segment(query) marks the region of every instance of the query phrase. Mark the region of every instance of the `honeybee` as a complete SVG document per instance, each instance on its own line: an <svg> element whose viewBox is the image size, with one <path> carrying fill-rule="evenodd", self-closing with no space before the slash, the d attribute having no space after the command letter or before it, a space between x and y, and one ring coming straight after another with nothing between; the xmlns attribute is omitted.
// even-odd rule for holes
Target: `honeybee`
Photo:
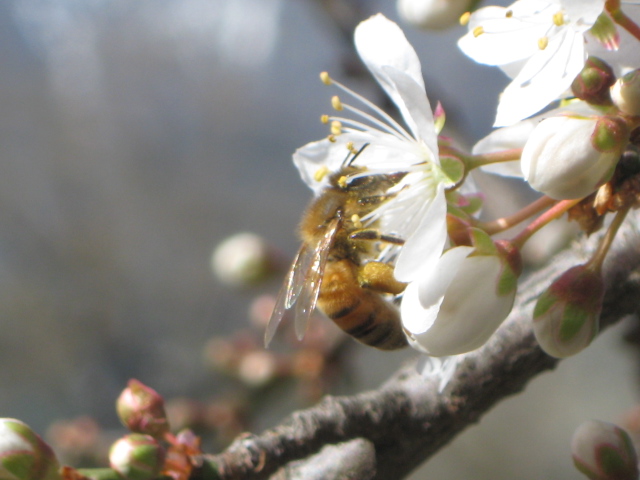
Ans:
<svg viewBox="0 0 640 480"><path fill-rule="evenodd" d="M360 175L366 168L353 166L352 162L365 147L347 159L339 170L329 176L327 188L311 203L302 219L299 229L302 244L285 279L279 294L265 333L265 345L270 342L279 324L288 311L293 311L297 336L302 339L310 317L316 306L347 333L362 343L384 350L398 349L406 346L407 342L396 307L382 297L381 293L400 294L407 285L394 279L392 266L378 261L363 262L363 257L372 256L376 243L402 245L403 239L389 235L383 235L373 228L363 228L361 219L391 197L388 190L399 183L406 173Z"/></svg>

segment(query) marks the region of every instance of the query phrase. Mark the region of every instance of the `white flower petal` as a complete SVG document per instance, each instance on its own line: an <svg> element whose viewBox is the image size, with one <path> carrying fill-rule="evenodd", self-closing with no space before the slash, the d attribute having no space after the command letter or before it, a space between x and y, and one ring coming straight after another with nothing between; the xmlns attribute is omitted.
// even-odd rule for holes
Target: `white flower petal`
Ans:
<svg viewBox="0 0 640 480"><path fill-rule="evenodd" d="M377 80L386 89L386 76L381 70L381 66L390 66L409 75L425 90L419 58L414 50L397 24L389 20L381 14L377 14L362 22L356 27L354 37L356 48L362 60ZM395 92L392 88L392 91L386 90L390 97L394 98Z"/></svg>
<svg viewBox="0 0 640 480"><path fill-rule="evenodd" d="M468 56L479 63L490 65L500 65L517 61L534 55L538 50L538 39L545 35L549 22L527 18L522 18L515 15L507 17L506 13L513 9L501 7L490 6L479 9L472 16L468 25L469 32L458 41L459 48ZM473 31L480 26L484 32L476 36Z"/></svg>
<svg viewBox="0 0 640 480"><path fill-rule="evenodd" d="M441 255L446 241L446 199L444 195L444 188L440 183L427 211L423 215L417 229L409 236L400 253L397 260L394 274L398 280L405 282L413 281L424 265L433 265Z"/></svg>
<svg viewBox="0 0 640 480"><path fill-rule="evenodd" d="M346 157L351 154L347 148L347 138L339 137L336 142L331 142L327 139L309 143L296 150L293 155L293 161L299 172L304 182L317 194L321 193L323 189L327 186L327 181L328 175L323 175L320 182L316 177L320 168L329 172L334 172L338 170L344 162Z"/></svg>
<svg viewBox="0 0 640 480"><path fill-rule="evenodd" d="M501 297L496 294L496 283L502 267L499 258L492 256L475 256L466 258L446 293L444 300L440 305L437 317L430 327L423 333L414 335L415 340L426 353L436 356L443 356L464 353L481 347L495 331L506 317L512 308L515 292ZM403 310L403 323L405 322Z"/></svg>
<svg viewBox="0 0 640 480"><path fill-rule="evenodd" d="M565 36L550 43L545 51L532 57L501 95L494 126L506 126L533 115L561 96L569 87L584 65L586 58L586 52L582 35L568 32Z"/></svg>
<svg viewBox="0 0 640 480"><path fill-rule="evenodd" d="M420 138L421 134L426 134L425 129L426 125L422 118L426 115L433 116L425 92L425 87L420 64L417 54L404 35L401 29L393 22L378 14L359 24L355 32L355 42L356 48L361 58L381 86L397 106L415 138ZM418 115L419 110L424 113ZM427 108L422 107L426 104Z"/></svg>
<svg viewBox="0 0 640 480"><path fill-rule="evenodd" d="M424 87L415 82L412 77L402 72L390 67L382 67L382 69L396 89L397 97L395 101L412 133L414 137L423 141L432 155L431 160L439 163L437 154L438 150L437 135L435 130L433 114Z"/></svg>

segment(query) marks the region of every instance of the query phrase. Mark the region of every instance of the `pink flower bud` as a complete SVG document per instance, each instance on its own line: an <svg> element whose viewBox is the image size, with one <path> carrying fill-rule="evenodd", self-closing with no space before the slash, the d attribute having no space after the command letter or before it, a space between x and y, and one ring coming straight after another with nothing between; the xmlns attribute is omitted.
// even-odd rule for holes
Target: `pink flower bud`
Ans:
<svg viewBox="0 0 640 480"><path fill-rule="evenodd" d="M572 438L571 447L574 464L579 471L592 480L638 480L638 460L636 452L629 436L624 430L613 424L595 420L590 420L579 426Z"/></svg>
<svg viewBox="0 0 640 480"><path fill-rule="evenodd" d="M121 438L114 443L111 448L109 454L110 467L128 480L148 480L156 478L162 470L164 462L165 454L164 450L154 438L148 435L134 433Z"/></svg>
<svg viewBox="0 0 640 480"><path fill-rule="evenodd" d="M60 467L55 455L51 448L35 433L25 424L18 420L6 418L0 420L0 478L4 480L61 480Z"/></svg>
<svg viewBox="0 0 640 480"><path fill-rule="evenodd" d="M128 384L119 397L116 403L117 411L121 421L127 428L133 432L148 434L155 437L160 437L170 430L164 407L164 400L156 391L148 387L135 379L131 379Z"/></svg>
<svg viewBox="0 0 640 480"><path fill-rule="evenodd" d="M629 135L628 129L610 117L590 118L566 116L558 116L544 119L534 129L524 147L521 159L521 166L524 177L533 188L555 199L573 199L585 197L593 192L611 177L620 156L627 144Z"/></svg>
<svg viewBox="0 0 640 480"><path fill-rule="evenodd" d="M541 347L547 354L559 358L563 358L576 354L588 346L599 330L599 319L604 293L604 284L600 275L584 264L570 269L553 282L551 286L540 296L534 309L533 318L534 333Z"/></svg>

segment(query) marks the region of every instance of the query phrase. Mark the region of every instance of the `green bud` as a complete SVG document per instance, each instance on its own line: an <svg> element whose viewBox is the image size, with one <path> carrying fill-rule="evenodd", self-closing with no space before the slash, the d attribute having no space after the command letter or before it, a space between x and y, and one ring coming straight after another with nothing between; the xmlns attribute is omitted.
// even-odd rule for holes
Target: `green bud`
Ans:
<svg viewBox="0 0 640 480"><path fill-rule="evenodd" d="M154 438L148 435L134 433L121 438L112 445L109 454L110 467L128 480L148 480L156 478L160 473L163 467L165 455L164 450Z"/></svg>
<svg viewBox="0 0 640 480"><path fill-rule="evenodd" d="M143 433L156 437L160 437L170 430L164 407L164 400L156 391L132 378L117 400L116 407L119 417L123 424L132 432Z"/></svg>
<svg viewBox="0 0 640 480"><path fill-rule="evenodd" d="M595 127L591 136L591 143L596 150L602 153L612 153L621 154L629 141L630 131L629 126L623 118L614 116L603 116L598 118Z"/></svg>
<svg viewBox="0 0 640 480"><path fill-rule="evenodd" d="M584 264L570 269L560 276L539 298L533 311L533 326L535 335L541 347L547 354L559 358L567 357L578 353L589 345L599 330L599 319L604 293L604 284L600 275Z"/></svg>
<svg viewBox="0 0 640 480"><path fill-rule="evenodd" d="M579 426L572 437L571 448L574 464L579 471L592 480L637 480L639 475L637 461L637 455L629 436L624 430L613 424L596 420L590 420Z"/></svg>
<svg viewBox="0 0 640 480"><path fill-rule="evenodd" d="M0 422L0 480L61 480L60 467L55 455L50 446L46 443L24 423L16 419L2 418Z"/></svg>
<svg viewBox="0 0 640 480"><path fill-rule="evenodd" d="M613 71L607 63L596 57L589 57L585 63L583 69L574 80L571 86L573 92L575 96L591 104L598 105L612 105L609 89L615 82L615 76Z"/></svg>

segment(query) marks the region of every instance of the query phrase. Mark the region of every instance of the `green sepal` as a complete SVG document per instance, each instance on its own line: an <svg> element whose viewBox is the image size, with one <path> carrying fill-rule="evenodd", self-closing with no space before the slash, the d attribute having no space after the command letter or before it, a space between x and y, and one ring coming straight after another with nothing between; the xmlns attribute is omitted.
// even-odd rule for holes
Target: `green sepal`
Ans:
<svg viewBox="0 0 640 480"><path fill-rule="evenodd" d="M458 158L451 156L440 156L440 167L442 171L451 182L455 185L459 184L463 180L465 173L465 166L463 162Z"/></svg>
<svg viewBox="0 0 640 480"><path fill-rule="evenodd" d="M477 228L470 228L469 231L475 251L472 255L476 255L497 256L499 252L492 239L485 231Z"/></svg>
<svg viewBox="0 0 640 480"><path fill-rule="evenodd" d="M547 289L540 295L534 308L533 315L534 320L539 317L546 314L558 301L557 296L553 294Z"/></svg>

